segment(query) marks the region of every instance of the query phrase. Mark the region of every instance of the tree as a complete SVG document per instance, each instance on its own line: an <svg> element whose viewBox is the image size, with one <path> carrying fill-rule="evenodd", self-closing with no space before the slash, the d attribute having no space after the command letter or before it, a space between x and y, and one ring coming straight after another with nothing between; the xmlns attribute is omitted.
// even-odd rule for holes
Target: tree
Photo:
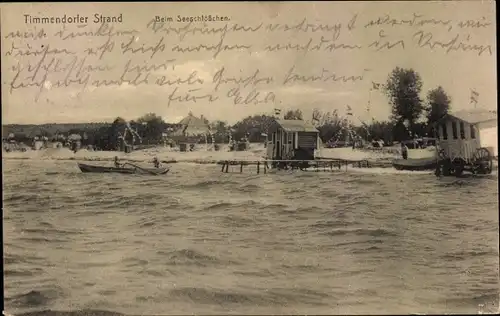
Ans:
<svg viewBox="0 0 500 316"><path fill-rule="evenodd" d="M420 117L424 109L420 95L422 84L422 80L419 74L412 69L404 69L397 67L389 75L385 88L385 92L392 107L392 122L395 124L407 122L409 131L412 134L416 122ZM411 135L395 135L398 140L402 140Z"/></svg>
<svg viewBox="0 0 500 316"><path fill-rule="evenodd" d="M79 135L83 133L84 132L83 129L79 128L72 128L68 130L67 134L69 135L73 134L77 134Z"/></svg>
<svg viewBox="0 0 500 316"><path fill-rule="evenodd" d="M327 112L323 112L317 109L314 109L312 115L312 121L314 125L318 129L320 133L320 137L323 142L327 142L333 138L345 139L346 133L343 127L344 125L344 120L339 117L337 110ZM344 133L341 135L338 133Z"/></svg>
<svg viewBox="0 0 500 316"><path fill-rule="evenodd" d="M49 139L53 138L53 136L51 132L46 129L42 129L44 128L40 129L40 134L39 136L43 137L47 137Z"/></svg>
<svg viewBox="0 0 500 316"><path fill-rule="evenodd" d="M166 128L166 124L163 120L161 116L159 116L154 113L148 113L137 119L137 131L142 138L144 142L150 144L154 143L158 143L162 141L162 135ZM131 121L131 126L134 126Z"/></svg>
<svg viewBox="0 0 500 316"><path fill-rule="evenodd" d="M275 118L271 116L265 115L255 115L253 116L249 116L241 121L238 122L232 127L234 139L238 140L243 138L244 136L248 136L249 141L252 142L262 141L263 139L262 133L268 133L268 128L270 127L272 122L274 122Z"/></svg>
<svg viewBox="0 0 500 316"><path fill-rule="evenodd" d="M426 113L426 122L427 126L432 133L432 135L434 130L433 126L437 121L447 114L450 108L451 99L440 85L438 87L434 89L429 91L427 95Z"/></svg>
<svg viewBox="0 0 500 316"><path fill-rule="evenodd" d="M371 141L374 140L383 140L387 144L392 143L393 135L392 137L393 129L393 125L391 122L383 121L377 121L373 120L370 124L363 123L363 125L355 128L356 133L364 139Z"/></svg>
<svg viewBox="0 0 500 316"><path fill-rule="evenodd" d="M154 121L157 120L162 121L162 120L161 116L159 116L154 113L150 112L150 113L145 114L137 119L137 123L141 123Z"/></svg>
<svg viewBox="0 0 500 316"><path fill-rule="evenodd" d="M225 143L228 138L229 128L227 122L218 120L216 121L211 123L210 125L210 129L213 135L214 139L216 143Z"/></svg>
<svg viewBox="0 0 500 316"><path fill-rule="evenodd" d="M119 117L117 117L113 122L109 128L108 127L107 139L106 143L107 145L106 149L111 150L119 150L120 148L120 134L122 137L126 128L126 123L127 123L123 118Z"/></svg>
<svg viewBox="0 0 500 316"><path fill-rule="evenodd" d="M117 140L112 137L114 136L110 134L111 128L111 126L103 126L99 128L93 133L92 140L92 144L97 148L101 150L116 150L117 144Z"/></svg>
<svg viewBox="0 0 500 316"><path fill-rule="evenodd" d="M301 110L297 109L298 110L289 110L285 113L284 118L284 120L303 120L303 114Z"/></svg>

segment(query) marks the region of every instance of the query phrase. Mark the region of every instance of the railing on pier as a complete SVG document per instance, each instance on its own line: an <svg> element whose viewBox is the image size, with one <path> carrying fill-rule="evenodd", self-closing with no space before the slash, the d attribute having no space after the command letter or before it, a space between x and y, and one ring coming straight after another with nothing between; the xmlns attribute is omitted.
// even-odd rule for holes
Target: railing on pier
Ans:
<svg viewBox="0 0 500 316"><path fill-rule="evenodd" d="M229 166L239 166L239 172L243 173L244 166L256 166L257 174L260 174L262 168L263 173L266 174L268 170L272 169L273 167L277 169L293 169L305 170L312 168L317 172L321 170L326 171L340 170L344 167L346 171L349 165L351 165L360 168L371 168L371 163L367 160L355 160L357 161L338 159L318 159L316 160L254 160L250 161L246 160L226 160L218 161L217 164L222 165L221 172L229 173Z"/></svg>

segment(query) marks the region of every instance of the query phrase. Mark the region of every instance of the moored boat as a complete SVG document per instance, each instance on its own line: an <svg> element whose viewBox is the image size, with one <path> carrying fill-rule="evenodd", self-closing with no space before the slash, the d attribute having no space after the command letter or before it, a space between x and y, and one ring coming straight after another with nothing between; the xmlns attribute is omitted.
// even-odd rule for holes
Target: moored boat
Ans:
<svg viewBox="0 0 500 316"><path fill-rule="evenodd" d="M398 170L420 171L425 170L434 170L436 167L437 163L437 159L433 157L429 158L409 159L395 159L392 163L394 167Z"/></svg>
<svg viewBox="0 0 500 316"><path fill-rule="evenodd" d="M137 166L133 164L127 163L120 167L114 167L102 166L90 165L81 163L77 163L79 168L83 173L111 173L134 174L139 174L158 175L162 175L168 173L170 169L168 168L145 168Z"/></svg>

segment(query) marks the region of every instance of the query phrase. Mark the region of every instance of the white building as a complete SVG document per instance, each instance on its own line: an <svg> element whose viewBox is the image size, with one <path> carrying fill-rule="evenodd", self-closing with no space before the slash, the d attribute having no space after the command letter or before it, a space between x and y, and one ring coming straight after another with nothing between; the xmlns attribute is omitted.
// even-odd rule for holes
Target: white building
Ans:
<svg viewBox="0 0 500 316"><path fill-rule="evenodd" d="M467 161L471 159L477 149L482 147L487 148L491 155L498 156L497 117L496 111L478 110L466 110L447 114L439 121L438 132L439 145L452 160L456 157L460 157Z"/></svg>

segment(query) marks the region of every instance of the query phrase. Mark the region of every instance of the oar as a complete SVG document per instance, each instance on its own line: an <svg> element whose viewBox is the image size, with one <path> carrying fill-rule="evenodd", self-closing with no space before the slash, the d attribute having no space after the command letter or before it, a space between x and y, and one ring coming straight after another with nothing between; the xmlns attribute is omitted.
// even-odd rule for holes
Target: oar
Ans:
<svg viewBox="0 0 500 316"><path fill-rule="evenodd" d="M123 165L123 166L127 165L127 164L132 166L143 171L148 173L152 175L156 175L158 174L154 172L140 167L136 165L130 163L126 163L124 164Z"/></svg>

